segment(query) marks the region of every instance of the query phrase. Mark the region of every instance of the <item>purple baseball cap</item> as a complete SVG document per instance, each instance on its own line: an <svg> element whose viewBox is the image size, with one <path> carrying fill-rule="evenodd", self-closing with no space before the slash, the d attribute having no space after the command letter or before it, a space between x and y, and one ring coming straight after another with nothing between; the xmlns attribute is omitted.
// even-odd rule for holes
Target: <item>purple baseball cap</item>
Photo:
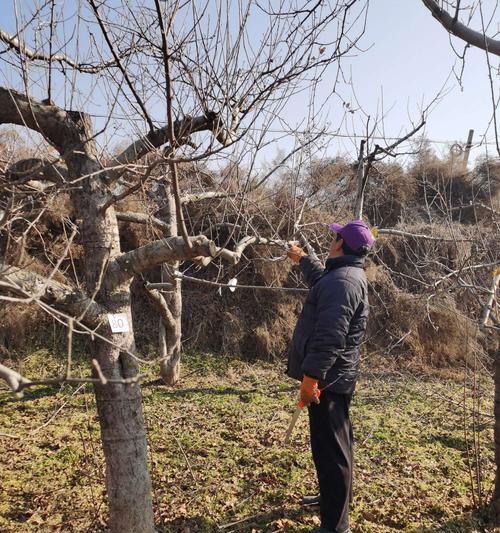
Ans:
<svg viewBox="0 0 500 533"><path fill-rule="evenodd" d="M375 241L375 239L366 223L361 220L354 220L344 226L334 223L329 225L330 229L340 235L349 247L354 251L358 251L365 247L370 249Z"/></svg>

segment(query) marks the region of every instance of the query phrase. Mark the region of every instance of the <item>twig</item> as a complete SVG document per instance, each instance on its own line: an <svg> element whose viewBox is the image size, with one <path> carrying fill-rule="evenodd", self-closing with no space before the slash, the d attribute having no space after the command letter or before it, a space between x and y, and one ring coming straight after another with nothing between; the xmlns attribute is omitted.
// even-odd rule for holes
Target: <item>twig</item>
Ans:
<svg viewBox="0 0 500 533"><path fill-rule="evenodd" d="M74 319L70 318L68 321L67 342L67 357L66 378L72 377L71 376L72 353L73 337L74 323Z"/></svg>
<svg viewBox="0 0 500 533"><path fill-rule="evenodd" d="M425 240L429 240L439 242L474 242L478 239L456 239L437 237L432 236L424 234L416 234L405 231L388 228L375 228L376 234L381 235L391 235L405 237L420 239Z"/></svg>
<svg viewBox="0 0 500 533"><path fill-rule="evenodd" d="M85 383L81 383L70 396L51 416L47 421L40 426L33 430L29 434L30 436L34 435L40 431L48 426L56 417L70 401L72 397L76 395L85 385Z"/></svg>
<svg viewBox="0 0 500 533"><path fill-rule="evenodd" d="M191 464L182 444L177 437L172 431L171 433L179 448L185 459L187 467L194 482L197 483L197 479L193 471Z"/></svg>
<svg viewBox="0 0 500 533"><path fill-rule="evenodd" d="M96 359L92 359L92 365L95 370L100 382L102 385L106 385L108 383L108 379L105 376L97 360Z"/></svg>
<svg viewBox="0 0 500 533"><path fill-rule="evenodd" d="M223 530L227 529L236 525L238 525L244 522L247 522L254 519L259 517L261 513L258 513L233 522L221 525L217 525L218 530Z"/></svg>
<svg viewBox="0 0 500 533"><path fill-rule="evenodd" d="M18 435L11 434L2 432L0 432L0 437L3 437L15 439L22 439L22 437Z"/></svg>

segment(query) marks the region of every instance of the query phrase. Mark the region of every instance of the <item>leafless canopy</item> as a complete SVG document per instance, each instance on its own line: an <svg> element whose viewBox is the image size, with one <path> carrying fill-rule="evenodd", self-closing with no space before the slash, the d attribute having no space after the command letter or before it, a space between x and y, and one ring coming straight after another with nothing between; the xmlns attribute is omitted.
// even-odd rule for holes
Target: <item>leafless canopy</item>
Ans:
<svg viewBox="0 0 500 533"><path fill-rule="evenodd" d="M136 352L133 330L113 332L107 316L121 314L131 323L131 281L157 266L177 288L171 296L148 290L160 316L160 356L173 363L166 371L174 381L179 348L181 300L178 281L172 277L172 270L186 260L202 266L219 257L234 263L240 260L246 247L276 237L256 235L242 213L247 195L270 180L274 169L258 170L258 152L276 139L269 127L285 116L287 105L304 106L304 118L312 114L304 103L324 75L334 88L343 55L357 51L357 43L364 30L366 3L360 0L237 2L181 2L177 0L82 1L69 5L53 0L11 11L10 26L0 29L2 84L0 88L0 124L15 125L30 148L24 159L3 157L0 190L0 225L4 258L0 266L0 297L3 303L34 304L69 327L67 372L51 381L71 380L71 344L74 332L89 335L93 341L92 377L84 379L94 383L106 463L111 531L149 533L154 530L145 432L141 408L138 362L144 362ZM217 220L204 232L193 234L186 218L185 204L213 198L227 198L227 209L237 214L232 229L244 227L234 251L213 242L218 230L228 220ZM181 166L198 164L210 157L216 164L249 169L230 184L212 182L198 173L193 181L183 179ZM150 241L127 251L122 249L118 219L150 224L154 230ZM70 206L57 220L59 232L57 248L40 228L52 206L64 203ZM123 209L123 203L139 190L149 191L163 210ZM14 391L37 384L2 366L0 374ZM277 168L305 147L312 149L318 136L297 137ZM35 238L45 259L37 264L25 246ZM73 257L73 243L79 247L79 260Z"/></svg>

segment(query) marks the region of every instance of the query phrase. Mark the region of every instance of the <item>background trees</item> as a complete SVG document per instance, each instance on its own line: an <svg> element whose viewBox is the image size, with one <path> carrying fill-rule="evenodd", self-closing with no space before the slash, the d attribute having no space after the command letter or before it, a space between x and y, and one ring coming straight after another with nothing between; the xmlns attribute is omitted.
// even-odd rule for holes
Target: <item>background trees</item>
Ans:
<svg viewBox="0 0 500 533"><path fill-rule="evenodd" d="M435 0L423 0L424 5L431 11L434 18L450 33L466 43L462 57L465 67L465 59L467 48L471 46L477 47L485 51L485 57L488 70L488 79L491 91L492 121L495 136L497 156L500 156L500 147L497 114L499 99L497 92L498 85L495 81L498 75L493 64L494 56L500 56L500 41L496 38L498 32L490 36L490 32L493 32L492 24L495 19L495 13L499 4L495 3L493 14L489 14L482 0L477 1L466 7L462 6L460 1L452 2L442 2L441 6ZM493 506L496 522L500 524L500 379L500 357L497 350L494 360L495 392L495 435L497 475L493 497ZM494 218L493 223L498 232L498 198L485 209L493 209ZM498 270L494 270L493 282L490 288L491 297L494 301L498 283ZM485 317L492 305L486 304L484 313ZM471 21L478 25L479 29L470 28ZM494 330L498 331L498 322L494 317ZM486 321L481 321L481 329L488 327ZM488 187L491 182L489 176L487 179ZM452 10L453 16L447 11ZM468 19L463 23L462 18Z"/></svg>

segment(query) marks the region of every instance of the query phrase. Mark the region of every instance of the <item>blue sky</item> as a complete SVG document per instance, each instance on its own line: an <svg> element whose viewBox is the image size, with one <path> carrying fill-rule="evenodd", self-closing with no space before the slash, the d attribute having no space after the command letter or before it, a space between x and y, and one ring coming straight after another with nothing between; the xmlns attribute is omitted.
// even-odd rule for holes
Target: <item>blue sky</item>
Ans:
<svg viewBox="0 0 500 533"><path fill-rule="evenodd" d="M330 98L322 111L321 118L328 128L343 135L362 134L367 113L373 118L381 112L382 100L386 115L383 122L383 130L388 137L398 136L411 127L411 121L418 121L422 106L427 106L445 85L447 94L434 107L426 123L425 134L430 140L445 141L433 145L442 155L448 151L448 143L465 141L469 128L475 129L475 143L484 138L492 141L495 135L489 124L492 113L491 98L485 52L470 47L467 54L462 88L451 72L454 65L459 72L462 65L451 47L448 35L419 0L371 0L366 31L360 42L361 51L343 60L343 74L352 79L355 95L364 112L358 110L349 84L339 84L339 92L355 111L349 124L343 123L344 111L339 98ZM357 139L330 137L322 154L332 156L340 154L355 157L358 143ZM307 111L307 98L303 95L294 99L282 112L289 124L302 124ZM325 73L317 93L318 102L326 100L336 72L332 69ZM4 2L5 15L0 25L11 32L15 31L13 2ZM292 145L292 141L281 140L264 151L264 158L272 159L277 150L285 150ZM74 11L78 2L74 0L65 0L64 10ZM482 0L487 14L492 12L493 0ZM473 148L472 158L483 153L488 145ZM29 0L17 1L18 10L33 5ZM9 83L8 67L2 65L3 83ZM93 110L97 114L103 101L96 97ZM82 99L89 87L81 77ZM112 130L114 138L120 139L120 126ZM498 73L494 79L496 94L499 90ZM457 50L462 51L464 45L455 39ZM498 68L498 58L491 57L493 66ZM493 29L498 29L498 17L493 22ZM67 105L62 95L58 105ZM128 132L122 131L122 138L128 139ZM494 154L494 145L489 145L488 150ZM257 20L252 23L258 28L259 24ZM59 96L64 93L59 87Z"/></svg>
<svg viewBox="0 0 500 533"><path fill-rule="evenodd" d="M363 41L366 51L351 61L353 79L359 99L370 113L375 113L382 91L386 110L392 108L385 121L386 135L396 135L408 122L408 111L416 119L420 104L429 102L446 82L454 65L460 70L461 64L451 48L448 35L419 0L377 0L371 3L366 31ZM470 48L467 53L462 89L453 75L446 85L450 91L432 111L427 122L426 133L430 139L445 140L465 140L469 128L474 129L476 142L485 134L492 140L494 131L487 129L492 113L491 98L485 54L482 50ZM464 47L455 38L460 53ZM499 62L497 57L492 63L498 67ZM493 2L484 2L485 6L491 6ZM495 81L498 94L498 74Z"/></svg>

